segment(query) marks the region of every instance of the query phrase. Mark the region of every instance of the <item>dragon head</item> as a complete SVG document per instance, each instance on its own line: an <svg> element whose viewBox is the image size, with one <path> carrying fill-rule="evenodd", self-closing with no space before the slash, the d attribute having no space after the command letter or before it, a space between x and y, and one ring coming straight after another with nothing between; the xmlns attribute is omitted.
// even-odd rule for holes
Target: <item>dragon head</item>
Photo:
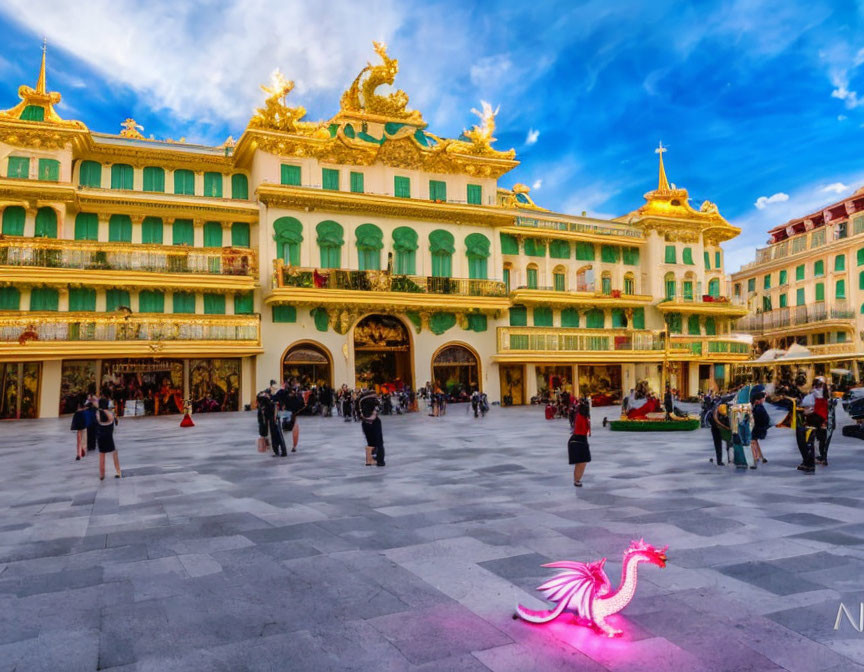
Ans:
<svg viewBox="0 0 864 672"><path fill-rule="evenodd" d="M656 565L661 568L665 568L667 559L666 553L668 545L661 548L657 548L645 542L644 539L632 541L625 554L625 559L629 556L636 555L638 560L648 562Z"/></svg>

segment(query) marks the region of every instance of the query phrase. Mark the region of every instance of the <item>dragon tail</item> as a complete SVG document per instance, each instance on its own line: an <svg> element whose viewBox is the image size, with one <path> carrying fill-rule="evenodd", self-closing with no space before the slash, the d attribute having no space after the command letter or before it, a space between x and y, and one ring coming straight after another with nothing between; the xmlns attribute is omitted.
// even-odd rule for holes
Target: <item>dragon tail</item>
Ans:
<svg viewBox="0 0 864 672"><path fill-rule="evenodd" d="M553 610L533 610L525 608L521 605L517 605L517 615L525 621L536 624L541 624L550 622L560 616L567 604L567 600L561 600Z"/></svg>

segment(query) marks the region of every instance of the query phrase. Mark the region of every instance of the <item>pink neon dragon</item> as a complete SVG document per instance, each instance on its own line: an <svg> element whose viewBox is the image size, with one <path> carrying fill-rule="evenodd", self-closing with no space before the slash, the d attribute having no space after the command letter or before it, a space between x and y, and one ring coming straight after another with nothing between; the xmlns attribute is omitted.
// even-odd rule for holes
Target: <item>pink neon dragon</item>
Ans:
<svg viewBox="0 0 864 672"><path fill-rule="evenodd" d="M564 570L537 588L550 601L558 604L552 610L531 610L520 605L516 608L518 616L531 623L548 623L562 614L566 608L574 610L586 623L610 637L620 636L622 631L614 628L605 622L606 617L621 611L633 598L637 585L637 565L643 561L662 567L666 566L666 552L668 546L658 549L641 540L632 542L623 557L621 584L613 591L608 577L603 568L606 558L590 563L560 561L546 564L542 566Z"/></svg>

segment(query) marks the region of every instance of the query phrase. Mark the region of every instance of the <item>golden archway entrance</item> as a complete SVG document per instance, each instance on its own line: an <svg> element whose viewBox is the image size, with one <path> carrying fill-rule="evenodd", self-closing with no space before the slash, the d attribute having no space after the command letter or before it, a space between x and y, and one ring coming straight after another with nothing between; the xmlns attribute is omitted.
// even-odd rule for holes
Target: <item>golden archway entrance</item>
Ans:
<svg viewBox="0 0 864 672"><path fill-rule="evenodd" d="M432 358L432 375L436 385L456 399L470 394L474 389L481 390L479 361L476 352L464 345L456 343L450 343L440 348Z"/></svg>
<svg viewBox="0 0 864 672"><path fill-rule="evenodd" d="M332 387L332 362L329 352L322 346L309 342L300 342L289 347L282 359L282 380L296 379L302 385L322 385L326 383Z"/></svg>
<svg viewBox="0 0 864 672"><path fill-rule="evenodd" d="M403 322L394 316L386 315L369 315L359 321L355 327L353 336L355 367L355 384L360 387L379 389L383 386L391 386L397 389L403 386L413 387L411 356L411 341L409 331Z"/></svg>

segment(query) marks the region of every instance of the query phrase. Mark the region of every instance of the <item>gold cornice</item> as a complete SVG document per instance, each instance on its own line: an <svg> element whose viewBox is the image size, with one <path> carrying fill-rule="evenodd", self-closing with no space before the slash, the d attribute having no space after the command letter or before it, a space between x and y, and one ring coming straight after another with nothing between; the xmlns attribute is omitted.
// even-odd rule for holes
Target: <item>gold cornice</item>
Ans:
<svg viewBox="0 0 864 672"><path fill-rule="evenodd" d="M856 330L856 317L842 318L828 319L803 325L792 325L777 329L760 332L752 332L754 337L765 338L791 337L834 329L841 329L850 333L854 334ZM776 360L777 363L782 363L783 360Z"/></svg>
<svg viewBox="0 0 864 672"><path fill-rule="evenodd" d="M269 207L308 211L313 210L334 211L367 215L412 219L420 219L477 225L501 226L512 222L512 214L494 207L445 203L370 194L363 194L265 183L260 185L256 191L257 198Z"/></svg>
<svg viewBox="0 0 864 672"><path fill-rule="evenodd" d="M100 270L57 268L10 266L0 265L0 284L62 286L69 285L110 288L171 288L224 293L253 291L257 286L255 277L245 276L210 274L152 272L123 270Z"/></svg>
<svg viewBox="0 0 864 672"><path fill-rule="evenodd" d="M0 342L0 361L36 361L67 358L102 358L112 356L135 357L216 357L221 356L232 357L260 354L264 352L259 341L212 341L122 341L118 342L100 341L30 341L22 345L16 342Z"/></svg>
<svg viewBox="0 0 864 672"><path fill-rule="evenodd" d="M647 241L645 237L619 236L555 230L550 228L539 228L524 226L513 226L511 217L511 224L501 228L499 232L519 237L524 237L566 240L576 242L592 242L600 244L617 245L625 247L643 246Z"/></svg>
<svg viewBox="0 0 864 672"><path fill-rule="evenodd" d="M62 202L69 203L74 202L76 190L71 184L24 179L0 178L0 199L15 199L34 203L41 202Z"/></svg>
<svg viewBox="0 0 864 672"><path fill-rule="evenodd" d="M718 315L739 318L748 315L750 311L746 306L733 304L728 302L672 301L662 301L655 306L662 313L702 314L707 315Z"/></svg>
<svg viewBox="0 0 864 672"><path fill-rule="evenodd" d="M130 164L137 168L153 165L170 169L187 169L200 172L205 171L228 173L234 170L234 158L229 155L190 151L186 145L153 140L139 140L147 145L131 144L110 144L99 141L99 135L88 134L86 144L75 159L92 160L108 164L121 162Z"/></svg>
<svg viewBox="0 0 864 672"><path fill-rule="evenodd" d="M127 214L162 215L174 215L179 217L237 221L254 223L258 220L259 208L257 204L251 202L228 199L212 199L214 198L96 189L88 188L84 189L78 188L76 196L77 210L91 212L113 214L119 212Z"/></svg>
<svg viewBox="0 0 864 672"><path fill-rule="evenodd" d="M616 308L639 307L650 305L653 297L649 295L623 295L618 298L592 292L558 291L522 288L511 290L510 297L513 304L563 306L579 306L603 308Z"/></svg>
<svg viewBox="0 0 864 672"><path fill-rule="evenodd" d="M4 117L0 117L0 142L17 147L23 147L41 150L55 150L64 149L71 146L83 147L89 137L89 132L83 125L77 126L65 126L47 122L22 121Z"/></svg>
<svg viewBox="0 0 864 672"><path fill-rule="evenodd" d="M358 306L373 308L389 308L401 310L479 310L483 312L494 312L506 310L511 306L507 297L497 297L437 294L429 293L385 292L307 288L303 287L282 287L273 289L263 302L267 305L285 303L340 308Z"/></svg>

